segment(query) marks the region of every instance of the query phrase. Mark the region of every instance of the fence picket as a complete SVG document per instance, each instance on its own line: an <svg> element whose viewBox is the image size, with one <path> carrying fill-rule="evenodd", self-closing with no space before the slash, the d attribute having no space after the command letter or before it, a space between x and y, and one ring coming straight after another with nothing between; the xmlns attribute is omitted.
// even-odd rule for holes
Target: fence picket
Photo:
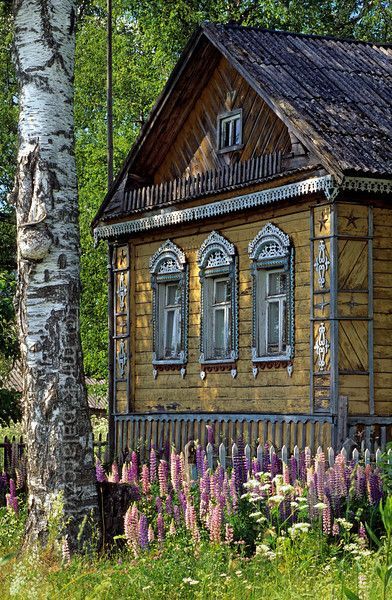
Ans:
<svg viewBox="0 0 392 600"><path fill-rule="evenodd" d="M328 454L328 463L330 467L333 467L335 463L335 455L334 451L332 447L329 447L327 452Z"/></svg>
<svg viewBox="0 0 392 600"><path fill-rule="evenodd" d="M281 452L281 458L283 463L287 466L288 464L288 453L287 446L285 445L283 445Z"/></svg>
<svg viewBox="0 0 392 600"><path fill-rule="evenodd" d="M364 459L365 465L370 464L370 460L371 456L370 451L369 449L366 449L364 453Z"/></svg>
<svg viewBox="0 0 392 600"><path fill-rule="evenodd" d="M352 460L355 462L353 463L358 463L359 459L359 451L355 448L353 451L352 456Z"/></svg>
<svg viewBox="0 0 392 600"><path fill-rule="evenodd" d="M219 461L224 470L225 468L226 470L226 449L224 444L222 442L219 447Z"/></svg>
<svg viewBox="0 0 392 600"><path fill-rule="evenodd" d="M206 447L206 452L208 467L211 470L213 470L213 447L211 443L209 442Z"/></svg>
<svg viewBox="0 0 392 600"><path fill-rule="evenodd" d="M257 449L257 459L261 470L262 467L263 461L263 449L262 445L258 444Z"/></svg>

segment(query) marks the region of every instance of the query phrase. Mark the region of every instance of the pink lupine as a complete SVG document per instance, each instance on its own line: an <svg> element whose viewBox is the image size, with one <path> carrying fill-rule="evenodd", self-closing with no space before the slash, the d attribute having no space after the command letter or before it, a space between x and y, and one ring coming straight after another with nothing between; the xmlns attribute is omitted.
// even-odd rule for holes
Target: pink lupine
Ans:
<svg viewBox="0 0 392 600"><path fill-rule="evenodd" d="M293 486L294 485L297 479L297 467L298 469L297 461L295 457L296 456L291 456L289 460L289 474L290 482Z"/></svg>
<svg viewBox="0 0 392 600"><path fill-rule="evenodd" d="M251 471L253 476L260 472L261 468L261 467L258 460L254 457L252 460L252 462Z"/></svg>
<svg viewBox="0 0 392 600"><path fill-rule="evenodd" d="M142 467L141 479L142 491L144 495L148 495L150 492L151 487L150 483L149 470L148 466L144 463Z"/></svg>
<svg viewBox="0 0 392 600"><path fill-rule="evenodd" d="M128 468L128 467L127 463L124 463L122 467L122 471L120 483L130 483Z"/></svg>
<svg viewBox="0 0 392 600"><path fill-rule="evenodd" d="M210 526L210 538L211 542L215 543L219 543L221 540L222 515L222 511L220 505L215 505L212 511Z"/></svg>
<svg viewBox="0 0 392 600"><path fill-rule="evenodd" d="M148 530L148 540L149 544L153 543L155 539L155 536L154 531L152 525L149 525Z"/></svg>
<svg viewBox="0 0 392 600"><path fill-rule="evenodd" d="M150 480L152 484L155 480L156 482L157 474L157 462L156 453L154 448L151 448L150 453Z"/></svg>
<svg viewBox="0 0 392 600"><path fill-rule="evenodd" d="M283 481L286 485L290 484L290 475L289 468L287 464L283 463L282 468Z"/></svg>
<svg viewBox="0 0 392 600"><path fill-rule="evenodd" d="M308 485L308 500L309 516L311 520L315 520L318 516L317 510L314 509L314 507L317 502L317 494L314 482L313 478Z"/></svg>
<svg viewBox="0 0 392 600"><path fill-rule="evenodd" d="M359 526L359 530L358 533L359 537L363 544L366 544L368 540L365 528L362 522L361 522Z"/></svg>
<svg viewBox="0 0 392 600"><path fill-rule="evenodd" d="M107 481L107 477L101 462L97 457L96 463L96 467L95 468L96 472L96 476L97 482L101 483Z"/></svg>
<svg viewBox="0 0 392 600"><path fill-rule="evenodd" d="M133 504L127 511L124 518L124 532L128 545L135 549L139 543L139 513L136 504Z"/></svg>
<svg viewBox="0 0 392 600"><path fill-rule="evenodd" d="M165 528L164 521L162 513L159 513L157 519L157 538L159 542L163 542L165 538Z"/></svg>
<svg viewBox="0 0 392 600"><path fill-rule="evenodd" d="M331 531L331 520L332 522L331 509L330 504L328 499L325 495L323 498L323 503L326 505L322 512L322 520L323 530L324 534L329 535Z"/></svg>
<svg viewBox="0 0 392 600"><path fill-rule="evenodd" d="M317 478L316 482L317 496L321 502L324 496L325 474L325 462L324 453L320 453L316 455L315 464L315 473Z"/></svg>
<svg viewBox="0 0 392 600"><path fill-rule="evenodd" d="M175 536L176 532L176 529L174 520L172 518L169 529L169 533L171 536Z"/></svg>
<svg viewBox="0 0 392 600"><path fill-rule="evenodd" d="M225 543L229 545L233 543L234 539L234 530L232 526L227 523L226 522L225 529Z"/></svg>
<svg viewBox="0 0 392 600"><path fill-rule="evenodd" d="M70 564L71 560L71 554L67 537L66 535L62 540L61 548L62 554L62 558L63 564L68 565Z"/></svg>
<svg viewBox="0 0 392 600"><path fill-rule="evenodd" d="M182 481L181 472L182 471L181 466L181 461L180 456L173 451L171 455L171 463L170 467L171 477L171 482L174 490L177 492L180 490Z"/></svg>
<svg viewBox="0 0 392 600"><path fill-rule="evenodd" d="M340 530L339 525L335 520L332 527L332 535L335 537L339 536Z"/></svg>
<svg viewBox="0 0 392 600"><path fill-rule="evenodd" d="M168 466L166 461L162 460L161 460L158 467L158 475L159 483L160 495L162 496L166 496L168 492L168 478L167 480L168 472Z"/></svg>
<svg viewBox="0 0 392 600"><path fill-rule="evenodd" d="M112 465L111 473L109 477L109 481L111 482L118 483L120 482L120 479L118 467L117 463L114 462Z"/></svg>

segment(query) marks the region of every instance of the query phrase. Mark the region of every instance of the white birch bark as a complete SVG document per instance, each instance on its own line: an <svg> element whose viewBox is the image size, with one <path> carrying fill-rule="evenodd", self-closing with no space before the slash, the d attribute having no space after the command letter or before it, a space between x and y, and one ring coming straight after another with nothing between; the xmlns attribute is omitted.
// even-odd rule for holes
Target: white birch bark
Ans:
<svg viewBox="0 0 392 600"><path fill-rule="evenodd" d="M40 541L45 543L53 500L61 491L64 499L64 515L68 520L68 538L72 548L76 548L78 531L84 516L92 511L92 519L98 521L98 504L93 461L92 438L83 373L79 332L80 258L76 175L73 132L73 82L75 27L75 0L14 0L15 32L15 62L20 88L20 107L18 167L13 195L16 205L18 237L18 288L16 300L24 378L23 395L28 466L28 517L25 540L27 545Z"/></svg>

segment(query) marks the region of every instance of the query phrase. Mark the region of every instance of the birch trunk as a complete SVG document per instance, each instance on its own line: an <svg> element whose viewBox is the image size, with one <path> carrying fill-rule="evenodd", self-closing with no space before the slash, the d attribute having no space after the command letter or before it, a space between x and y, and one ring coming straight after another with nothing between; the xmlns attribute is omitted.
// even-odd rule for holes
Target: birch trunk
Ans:
<svg viewBox="0 0 392 600"><path fill-rule="evenodd" d="M79 330L80 262L76 171L74 153L73 122L73 81L76 3L72 0L14 0L15 34L15 62L20 88L19 153L14 195L16 205L18 253L18 287L16 301L24 379L24 424L27 447L28 473L28 514L25 545L46 541L53 502L59 494L63 495L64 516L68 520L67 531L71 548L76 549L78 531L85 515L92 512L92 522L98 521L98 506L93 459L92 437L83 372ZM91 526L87 525L82 538L87 536Z"/></svg>

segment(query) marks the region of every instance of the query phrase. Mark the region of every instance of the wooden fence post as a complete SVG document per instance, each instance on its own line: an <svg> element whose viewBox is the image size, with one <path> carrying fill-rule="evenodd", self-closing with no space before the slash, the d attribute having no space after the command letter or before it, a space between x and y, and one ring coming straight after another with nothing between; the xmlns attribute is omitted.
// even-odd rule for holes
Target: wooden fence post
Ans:
<svg viewBox="0 0 392 600"><path fill-rule="evenodd" d="M347 424L348 404L348 400L347 396L339 396L338 407L337 422L335 426L336 433L335 440L335 449L342 448L347 437Z"/></svg>

